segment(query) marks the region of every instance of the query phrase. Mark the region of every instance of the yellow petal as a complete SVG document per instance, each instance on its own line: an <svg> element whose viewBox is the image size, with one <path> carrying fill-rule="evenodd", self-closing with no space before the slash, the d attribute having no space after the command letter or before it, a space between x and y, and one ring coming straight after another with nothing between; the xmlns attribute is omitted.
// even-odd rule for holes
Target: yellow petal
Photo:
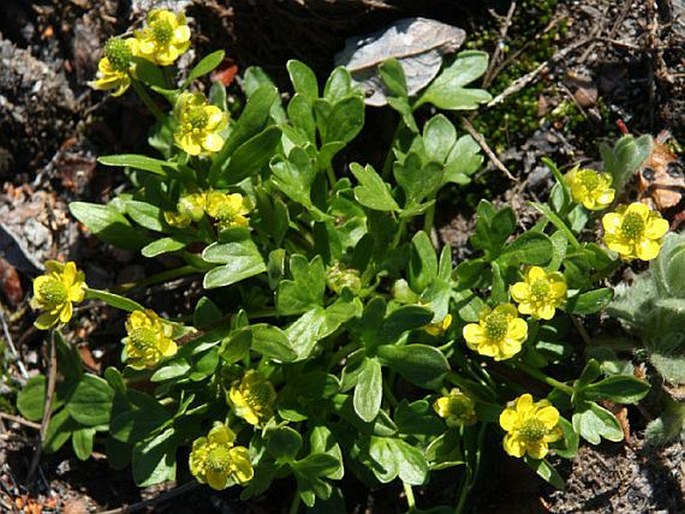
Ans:
<svg viewBox="0 0 685 514"><path fill-rule="evenodd" d="M536 266L532 266L528 271L526 277L526 282L530 283L534 282L539 279L544 279L547 275L545 271L540 267Z"/></svg>
<svg viewBox="0 0 685 514"><path fill-rule="evenodd" d="M233 474L237 482L243 484L251 480L254 475L254 470L250 462L247 448L240 446L230 450L230 455L234 465Z"/></svg>
<svg viewBox="0 0 685 514"><path fill-rule="evenodd" d="M60 312L59 317L60 321L63 323L67 323L71 318L73 314L73 307L71 302L68 301L64 303L63 307Z"/></svg>
<svg viewBox="0 0 685 514"><path fill-rule="evenodd" d="M58 319L56 315L49 313L44 313L40 314L34 323L35 327L41 330L47 330L56 324Z"/></svg>
<svg viewBox="0 0 685 514"><path fill-rule="evenodd" d="M214 427L210 431L207 438L210 443L227 444L232 445L235 440L236 435L232 430L222 423L216 423Z"/></svg>
<svg viewBox="0 0 685 514"><path fill-rule="evenodd" d="M638 258L642 260L647 261L653 259L658 256L660 249L660 245L655 241L646 239L636 245L635 249Z"/></svg>
<svg viewBox="0 0 685 514"><path fill-rule="evenodd" d="M553 318L555 313L555 307L549 304L545 304L537 310L536 314L539 319L549 320Z"/></svg>
<svg viewBox="0 0 685 514"><path fill-rule="evenodd" d="M505 408L503 412L499 415L499 424L505 431L510 432L513 430L519 419L519 417L515 409L509 408Z"/></svg>
<svg viewBox="0 0 685 514"><path fill-rule="evenodd" d="M567 295L567 285L565 281L554 281L550 283L550 295L555 299L565 298Z"/></svg>
<svg viewBox="0 0 685 514"><path fill-rule="evenodd" d="M224 144L224 140L220 135L213 133L209 133L211 134L206 135L201 145L207 150L211 152L217 152L221 150Z"/></svg>
<svg viewBox="0 0 685 514"><path fill-rule="evenodd" d="M649 219L647 225L645 229L645 237L652 239L658 239L665 235L669 229L669 225L668 221L662 218L658 217L653 217Z"/></svg>
<svg viewBox="0 0 685 514"><path fill-rule="evenodd" d="M633 245L622 240L616 237L611 237L605 234L604 239L605 245L611 250L623 256L628 256L632 255Z"/></svg>
<svg viewBox="0 0 685 514"><path fill-rule="evenodd" d="M537 411L536 416L539 419L544 423L546 428L549 430L553 429L559 422L559 412L555 407L551 406L545 406Z"/></svg>
<svg viewBox="0 0 685 514"><path fill-rule="evenodd" d="M548 451L548 447L546 442L542 441L536 443L528 443L526 448L528 453L532 458L537 459L542 459L547 455Z"/></svg>
<svg viewBox="0 0 685 514"><path fill-rule="evenodd" d="M173 340L169 339L164 340L168 342L164 346L164 347L160 349L163 356L168 357L175 355L177 352L177 345Z"/></svg>
<svg viewBox="0 0 685 514"><path fill-rule="evenodd" d="M604 229L607 233L612 234L616 232L620 229L622 218L620 214L616 213L608 213L603 216L602 220L602 224Z"/></svg>
<svg viewBox="0 0 685 514"><path fill-rule="evenodd" d="M191 34L189 27L186 25L179 25L174 31L174 40L179 43L187 42L190 38Z"/></svg>
<svg viewBox="0 0 685 514"><path fill-rule="evenodd" d="M225 116L223 112L218 107L214 106L208 106L208 112L209 118L207 124L207 128L210 130L214 130L218 127L223 124L225 120Z"/></svg>
<svg viewBox="0 0 685 514"><path fill-rule="evenodd" d="M516 411L520 416L524 416L533 409L533 399L531 394L525 393L515 400L515 407Z"/></svg>
<svg viewBox="0 0 685 514"><path fill-rule="evenodd" d="M521 440L515 437L511 434L507 434L503 440L503 446L505 451L510 455L518 458L522 458L526 451L526 447L525 443Z"/></svg>
<svg viewBox="0 0 685 514"><path fill-rule="evenodd" d="M510 292L515 301L522 302L529 298L530 294L530 289L528 284L524 282L517 282L510 287Z"/></svg>
<svg viewBox="0 0 685 514"><path fill-rule="evenodd" d="M518 309L519 313L526 315L528 315L532 314L534 310L532 304L524 301L518 305Z"/></svg>
<svg viewBox="0 0 685 514"><path fill-rule="evenodd" d="M601 208L605 207L612 203L615 197L615 192L613 189L609 189L601 194L597 199L597 201Z"/></svg>
<svg viewBox="0 0 685 514"><path fill-rule="evenodd" d="M519 341L523 341L527 337L528 331L528 325L522 318L517 318L510 321L507 332L506 337L508 339Z"/></svg>
<svg viewBox="0 0 685 514"><path fill-rule="evenodd" d="M477 345L481 344L484 340L485 335L483 329L479 324L475 323L471 323L466 325L463 329L463 336L466 341L469 345Z"/></svg>
<svg viewBox="0 0 685 514"><path fill-rule="evenodd" d="M647 205L643 203L639 202L634 202L628 206L627 211L626 209L626 214L631 213L639 214L642 218L646 219L649 215L651 211Z"/></svg>
<svg viewBox="0 0 685 514"><path fill-rule="evenodd" d="M207 484L211 487L216 490L222 490L226 488L228 483L228 473L225 471L219 471L211 469L206 472L206 478Z"/></svg>

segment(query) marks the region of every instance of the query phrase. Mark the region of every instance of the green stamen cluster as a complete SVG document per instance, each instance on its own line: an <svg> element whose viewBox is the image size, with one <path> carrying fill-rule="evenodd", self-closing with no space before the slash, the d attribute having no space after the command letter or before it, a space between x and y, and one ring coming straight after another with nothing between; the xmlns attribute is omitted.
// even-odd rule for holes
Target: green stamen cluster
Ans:
<svg viewBox="0 0 685 514"><path fill-rule="evenodd" d="M152 24L152 28L153 36L156 41L161 44L167 44L172 40L174 29L168 21L164 20L160 20Z"/></svg>
<svg viewBox="0 0 685 514"><path fill-rule="evenodd" d="M508 321L506 315L500 312L493 312L486 317L485 322L485 330L487 338L492 341L498 341L504 338L507 332L508 326Z"/></svg>
<svg viewBox="0 0 685 514"><path fill-rule="evenodd" d="M113 37L108 40L105 46L104 52L105 56L109 61L113 68L118 71L127 71L130 65L132 54L130 46L121 38L117 37Z"/></svg>
<svg viewBox="0 0 685 514"><path fill-rule="evenodd" d="M634 240L640 239L643 235L645 228L645 220L637 213L628 212L625 216L621 224L621 232L627 239Z"/></svg>
<svg viewBox="0 0 685 514"><path fill-rule="evenodd" d="M63 303L67 300L68 292L65 285L61 281L55 280L49 280L40 285L40 293L46 306L56 306Z"/></svg>
<svg viewBox="0 0 685 514"><path fill-rule="evenodd" d="M519 430L521 438L528 442L533 443L541 441L548 431L543 421L537 418L529 418Z"/></svg>
<svg viewBox="0 0 685 514"><path fill-rule="evenodd" d="M544 300L549 293L550 289L550 285L548 280L544 279L539 279L532 283L530 288L532 296L539 300Z"/></svg>

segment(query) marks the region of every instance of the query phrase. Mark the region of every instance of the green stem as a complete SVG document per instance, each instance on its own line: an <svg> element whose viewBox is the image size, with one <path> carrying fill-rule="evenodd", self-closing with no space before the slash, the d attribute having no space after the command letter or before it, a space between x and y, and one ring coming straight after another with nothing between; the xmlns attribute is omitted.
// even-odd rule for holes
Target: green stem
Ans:
<svg viewBox="0 0 685 514"><path fill-rule="evenodd" d="M520 369L530 376L551 386L569 395L574 395L574 388L570 386L548 376L536 369L528 366L522 363L517 363L516 368Z"/></svg>
<svg viewBox="0 0 685 514"><path fill-rule="evenodd" d="M358 348L358 344L355 342L350 342L344 346L339 349L333 356L331 361L333 365L337 364Z"/></svg>
<svg viewBox="0 0 685 514"><path fill-rule="evenodd" d="M424 221L424 225L423 229L426 234L430 237L432 229L434 224L436 207L434 202L427 210L425 214ZM431 195L433 196L427 200L434 200L436 195Z"/></svg>
<svg viewBox="0 0 685 514"><path fill-rule="evenodd" d="M198 273L201 273L193 266L188 265L164 271L146 278L139 281L122 284L115 289L116 292L123 293L155 284Z"/></svg>
<svg viewBox="0 0 685 514"><path fill-rule="evenodd" d="M299 511L300 501L300 497L298 492L296 492L291 503L289 511L289 514L295 514Z"/></svg>
<svg viewBox="0 0 685 514"><path fill-rule="evenodd" d="M414 494L411 485L407 484L408 483L403 482L403 487L407 501L408 505L408 513L410 514L416 511L416 506Z"/></svg>
<svg viewBox="0 0 685 514"><path fill-rule="evenodd" d="M337 179L334 171L332 165L329 165L326 170L328 180L329 180L330 185L331 189L333 189L337 183Z"/></svg>
<svg viewBox="0 0 685 514"><path fill-rule="evenodd" d="M159 122L163 122L165 120L165 116L160 109L155 103L139 81L132 79L131 81L133 88L136 93L146 106Z"/></svg>
<svg viewBox="0 0 685 514"><path fill-rule="evenodd" d="M406 230L406 219L402 218L399 223L399 225L392 244L392 249L396 248L399 244Z"/></svg>
<svg viewBox="0 0 685 514"><path fill-rule="evenodd" d="M397 407L399 403L397 399L392 391L391 386L386 379L383 382L383 390L386 397L390 403L393 408Z"/></svg>

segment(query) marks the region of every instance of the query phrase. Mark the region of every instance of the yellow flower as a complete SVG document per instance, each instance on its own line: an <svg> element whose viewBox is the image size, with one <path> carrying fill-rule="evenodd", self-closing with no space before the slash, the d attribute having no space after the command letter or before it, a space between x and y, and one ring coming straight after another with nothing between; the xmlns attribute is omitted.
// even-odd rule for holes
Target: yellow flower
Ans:
<svg viewBox="0 0 685 514"><path fill-rule="evenodd" d="M600 173L591 169L581 169L577 166L566 174L565 180L575 201L581 203L589 210L600 210L606 208L613 202L615 195L615 190L611 188L612 178L610 174L606 173Z"/></svg>
<svg viewBox="0 0 685 514"><path fill-rule="evenodd" d="M222 490L235 483L244 484L250 481L255 476L247 448L240 446L233 446L235 439L235 433L224 424L217 422L209 432L207 437L200 437L193 442L192 448L189 458L189 467L192 474L201 483L206 483L215 490Z"/></svg>
<svg viewBox="0 0 685 514"><path fill-rule="evenodd" d="M133 369L153 368L165 357L169 357L175 355L177 351L177 345L171 338L172 329L152 310L147 309L132 312L126 322L127 337L124 338L126 361Z"/></svg>
<svg viewBox="0 0 685 514"><path fill-rule="evenodd" d="M277 395L271 383L259 372L255 370L248 370L240 381L235 381L232 385L229 392L229 402L233 408L236 415L246 420L249 424L257 426L263 422L269 420L273 415L273 405Z"/></svg>
<svg viewBox="0 0 685 514"><path fill-rule="evenodd" d="M175 105L173 114L175 122L174 137L175 144L190 155L204 155L220 151L224 143L224 138L218 133L227 125L228 115L216 106L209 105L202 93L196 92L185 92L180 94Z"/></svg>
<svg viewBox="0 0 685 514"><path fill-rule="evenodd" d="M248 227L250 221L244 216L250 212L251 205L249 199L238 193L230 194L218 191L209 191L206 196L206 211L209 216L217 220L220 228Z"/></svg>
<svg viewBox="0 0 685 514"><path fill-rule="evenodd" d="M176 13L162 9L154 9L149 11L146 17L146 25L143 29L134 31L136 41L133 50L135 56L140 57L162 66L172 65L190 46L190 37L191 33L183 13Z"/></svg>
<svg viewBox="0 0 685 514"><path fill-rule="evenodd" d="M98 62L98 78L94 81L87 83L92 88L98 90L115 90L111 96L120 96L127 90L131 83L131 74L133 66L131 60L134 44L134 40L130 38L126 39L114 37L108 40L104 49L104 57Z"/></svg>
<svg viewBox="0 0 685 514"><path fill-rule="evenodd" d="M176 212L164 212L165 221L171 226L182 228L189 226L191 222L197 222L204 216L205 206L205 193L194 193L181 196L177 203Z"/></svg>
<svg viewBox="0 0 685 514"><path fill-rule="evenodd" d="M463 335L468 347L482 355L492 357L497 361L508 359L521 351L522 344L526 340L528 333L528 327L525 321L518 317L516 309L512 304L500 304L492 310L487 307L482 312L478 323L471 323L466 325L463 330Z"/></svg>
<svg viewBox="0 0 685 514"><path fill-rule="evenodd" d="M437 322L433 322L423 327L425 331L430 335L435 336L441 336L448 330L451 325L453 320L452 315L448 313L443 319Z"/></svg>
<svg viewBox="0 0 685 514"><path fill-rule="evenodd" d="M505 409L500 415L499 420L500 426L507 432L503 441L503 447L508 454L515 457L522 457L526 454L535 459L543 459L549 451L548 443L556 441L562 438L563 433L558 424L560 416L558 410L547 400L542 400L534 403L532 396L526 393L509 403Z"/></svg>
<svg viewBox="0 0 685 514"><path fill-rule="evenodd" d="M441 418L445 419L448 427L472 426L476 421L476 416L474 408L475 405L472 399L457 388L453 388L447 396L442 396L435 401L433 406L435 411Z"/></svg>
<svg viewBox="0 0 685 514"><path fill-rule="evenodd" d="M637 258L645 261L653 259L659 254L661 247L661 240L669 228L668 220L662 219L659 212L650 210L648 206L642 203L636 202L628 206L622 205L617 208L617 212L609 213L603 216L602 222L605 232L603 240L607 247L611 250L618 253L620 257L626 260Z"/></svg>
<svg viewBox="0 0 685 514"><path fill-rule="evenodd" d="M65 323L69 321L74 313L72 303L79 303L84 300L87 287L83 271L78 271L74 262L63 263L56 261L47 261L45 265L46 273L36 278L33 283L33 297L30 302L32 308L47 311L39 315L34 324L37 329L46 330L59 323Z"/></svg>
<svg viewBox="0 0 685 514"><path fill-rule="evenodd" d="M546 273L541 267L533 266L527 270L524 282L518 282L512 285L510 291L514 300L519 303L518 309L521 314L529 314L536 318L548 320L554 316L555 310L565 302L567 295L567 286L564 276L558 272Z"/></svg>

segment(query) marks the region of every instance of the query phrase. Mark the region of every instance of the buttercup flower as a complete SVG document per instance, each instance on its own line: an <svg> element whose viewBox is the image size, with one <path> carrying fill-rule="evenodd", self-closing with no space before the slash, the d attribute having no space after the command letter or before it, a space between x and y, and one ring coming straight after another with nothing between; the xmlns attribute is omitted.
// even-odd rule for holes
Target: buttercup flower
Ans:
<svg viewBox="0 0 685 514"><path fill-rule="evenodd" d="M255 370L248 370L240 381L235 381L230 388L228 399L236 415L244 419L250 424L256 426L269 419L273 416L273 405L277 395L271 383L259 372Z"/></svg>
<svg viewBox="0 0 685 514"><path fill-rule="evenodd" d="M209 105L202 93L196 92L184 92L179 95L173 112L173 116L176 124L174 132L174 140L177 146L192 156L204 155L221 150L225 139L218 133L227 125L228 115L220 110L217 106Z"/></svg>
<svg viewBox="0 0 685 514"><path fill-rule="evenodd" d="M171 338L172 328L167 324L163 323L162 319L151 309L133 311L129 316L125 324L127 335L124 339L126 359L128 365L135 369L153 368L165 357L171 357L177 353L177 345Z"/></svg>
<svg viewBox="0 0 685 514"><path fill-rule="evenodd" d="M476 416L474 408L475 405L472 399L457 388L453 388L447 396L442 396L435 401L433 407L437 414L444 419L448 427L472 426L476 421Z"/></svg>
<svg viewBox="0 0 685 514"><path fill-rule="evenodd" d="M193 442L192 448L189 458L189 467L192 474L201 483L206 483L215 490L222 490L234 483L245 484L253 478L254 472L247 448L240 446L233 446L235 439L235 433L224 424L217 422L206 437L200 437Z"/></svg>
<svg viewBox="0 0 685 514"><path fill-rule="evenodd" d="M46 330L59 323L67 323L73 315L73 303L78 303L84 301L86 286L85 279L83 271L78 271L74 262L63 263L56 261L47 261L45 265L46 272L33 281L33 297L30 302L32 308L46 311L39 315L34 324L37 329Z"/></svg>
<svg viewBox="0 0 685 514"><path fill-rule="evenodd" d="M448 330L451 325L453 320L452 315L448 313L443 319L437 322L433 322L423 327L425 331L430 335L435 336L440 336Z"/></svg>
<svg viewBox="0 0 685 514"><path fill-rule="evenodd" d="M548 443L562 439L563 433L558 424L560 415L558 411L549 401L544 399L538 402L533 402L532 395L525 393L510 403L500 415L499 420L500 426L507 432L503 441L503 447L509 455L520 458L526 454L535 459L543 459L549 451Z"/></svg>
<svg viewBox="0 0 685 514"><path fill-rule="evenodd" d="M615 195L615 190L611 188L612 178L609 173L600 173L591 169L581 169L577 166L566 174L565 180L575 201L581 203L589 210L600 210L606 208L613 202Z"/></svg>
<svg viewBox="0 0 685 514"><path fill-rule="evenodd" d="M120 96L127 90L131 83L131 74L133 66L131 60L134 43L132 38L125 39L118 37L113 37L108 40L104 49L104 57L99 60L98 67L98 77L95 81L87 82L90 87L97 90L115 90L111 96Z"/></svg>
<svg viewBox="0 0 685 514"><path fill-rule="evenodd" d="M238 193L231 194L218 191L212 191L206 194L206 211L209 216L217 220L220 228L248 227L249 223L248 219L245 217L250 211L251 206L248 198Z"/></svg>
<svg viewBox="0 0 685 514"><path fill-rule="evenodd" d="M603 241L609 249L618 253L622 259L628 260L636 258L646 261L657 257L661 248L661 240L670 227L668 221L662 218L659 212L650 210L648 206L642 203L636 202L627 206L623 205L618 207L616 212L605 214L601 220L605 231Z"/></svg>
<svg viewBox="0 0 685 514"><path fill-rule="evenodd" d="M181 196L177 204L177 208L176 212L164 212L165 221L171 226L182 228L187 227L192 222L197 222L204 216L205 208L205 193L194 193Z"/></svg>
<svg viewBox="0 0 685 514"><path fill-rule="evenodd" d="M190 47L190 37L191 33L183 13L176 13L162 9L154 9L149 11L146 17L146 26L142 29L134 32L135 39L134 54L161 66L167 66L172 64Z"/></svg>
<svg viewBox="0 0 685 514"><path fill-rule="evenodd" d="M508 303L499 305L492 310L486 307L481 314L479 322L467 324L462 331L468 347L482 355L492 357L497 361L508 359L521 351L522 345L528 334L528 327L525 321L518 317L516 309L513 305Z"/></svg>
<svg viewBox="0 0 685 514"><path fill-rule="evenodd" d="M548 320L554 316L555 310L565 302L567 295L567 286L564 276L558 272L546 273L541 267L533 266L526 271L524 282L518 282L512 285L510 291L514 300L519 303L518 309L521 314L529 314L536 318Z"/></svg>
<svg viewBox="0 0 685 514"><path fill-rule="evenodd" d="M355 294L361 290L362 285L359 271L352 268L348 268L343 264L337 262L326 270L326 281L329 288L337 294L341 294L344 288L348 288Z"/></svg>

